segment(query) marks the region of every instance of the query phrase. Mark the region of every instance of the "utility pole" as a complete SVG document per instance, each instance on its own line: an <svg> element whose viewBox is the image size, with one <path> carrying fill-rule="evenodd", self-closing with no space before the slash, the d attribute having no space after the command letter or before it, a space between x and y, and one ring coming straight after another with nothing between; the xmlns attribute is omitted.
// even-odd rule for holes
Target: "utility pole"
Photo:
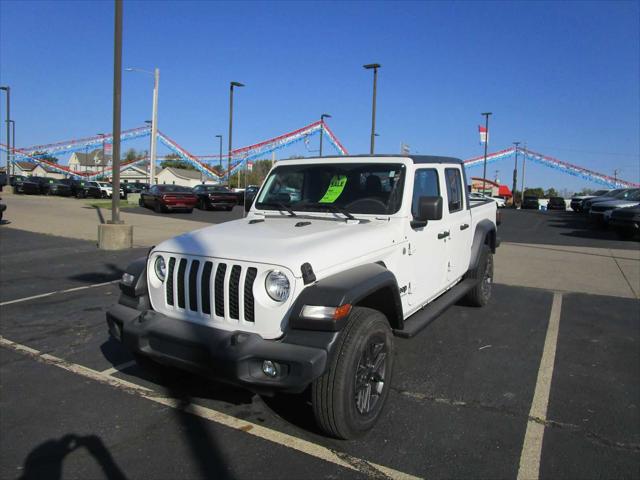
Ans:
<svg viewBox="0 0 640 480"><path fill-rule="evenodd" d="M113 111L113 139L112 152L113 158L112 193L112 217L110 223L115 224L119 224L123 223L120 219L120 197L119 193L120 189L120 157L121 123L121 98L122 76L122 33L123 11L122 0L115 0L114 58Z"/></svg>
<svg viewBox="0 0 640 480"><path fill-rule="evenodd" d="M375 131L376 109L376 104L377 82L377 71L382 65L375 63L373 64L367 64L363 66L366 69L373 69L373 87L372 110L372 123L370 143L370 154L373 155L374 154L375 140Z"/></svg>
<svg viewBox="0 0 640 480"><path fill-rule="evenodd" d="M9 167L11 163L10 126L10 86L1 86L0 90L4 90L6 93L6 124L7 140L6 138L7 146L7 156L6 169L7 173L6 178L6 184L9 184Z"/></svg>
<svg viewBox="0 0 640 480"><path fill-rule="evenodd" d="M233 99L234 87L244 87L245 85L239 82L233 81L230 84L230 98L229 121L228 144L228 151L227 174L227 178L229 189L231 186L231 177L230 179L231 171L232 145L233 114ZM238 185L239 187L240 178L238 175Z"/></svg>
<svg viewBox="0 0 640 480"><path fill-rule="evenodd" d="M156 160L158 120L158 101L159 89L160 73L159 68L154 68L154 88L153 95L152 118L151 135L150 170L150 183L152 187L155 184L156 180Z"/></svg>
<svg viewBox="0 0 640 480"><path fill-rule="evenodd" d="M320 123L321 121L320 128L320 137L319 156L322 157L323 155L323 140L324 122L324 118L331 118L331 115L327 114L322 114L321 116Z"/></svg>
<svg viewBox="0 0 640 480"><path fill-rule="evenodd" d="M516 200L515 193L516 195L517 183L517 176L518 154L518 147L521 142L513 142L513 143L515 147L515 161L513 175L512 199L513 201L512 207L517 208Z"/></svg>
<svg viewBox="0 0 640 480"><path fill-rule="evenodd" d="M11 125L12 127L12 131L11 150L12 154L11 159L12 157L11 166L11 174L15 176L15 148L16 150L15 143L15 122L14 120L10 120ZM6 170L7 175L8 177L10 173L9 170L9 166L8 164Z"/></svg>
<svg viewBox="0 0 640 480"><path fill-rule="evenodd" d="M483 184L482 193L485 194L486 184L486 170L487 156L487 152L489 137L489 116L493 114L490 112L486 112L481 114L481 115L485 116L485 139L484 152L483 175Z"/></svg>
<svg viewBox="0 0 640 480"><path fill-rule="evenodd" d="M222 135L216 135L216 139L217 137L219 140L219 168L221 175L222 173Z"/></svg>
<svg viewBox="0 0 640 480"><path fill-rule="evenodd" d="M618 169L614 169L614 188L617 187L617 179Z"/></svg>
<svg viewBox="0 0 640 480"><path fill-rule="evenodd" d="M527 148L525 142L525 145L523 153L523 162L522 173L521 194L521 206L524 200L525 179L525 172L526 154Z"/></svg>

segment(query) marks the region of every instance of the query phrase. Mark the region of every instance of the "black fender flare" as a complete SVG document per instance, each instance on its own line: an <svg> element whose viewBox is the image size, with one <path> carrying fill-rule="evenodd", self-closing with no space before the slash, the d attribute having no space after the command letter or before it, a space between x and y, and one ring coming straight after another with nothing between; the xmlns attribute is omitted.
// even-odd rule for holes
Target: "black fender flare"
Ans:
<svg viewBox="0 0 640 480"><path fill-rule="evenodd" d="M121 294L119 299L119 303L136 309L143 310L150 308L150 303L147 284L147 276L146 272L148 256L144 256L135 260L128 265L124 273L128 273L134 277L134 282L130 285L124 284L122 280L119 283Z"/></svg>
<svg viewBox="0 0 640 480"><path fill-rule="evenodd" d="M301 317L302 310L305 305L336 307L347 304L372 307L382 311L388 319L392 328L403 328L403 315L399 289L395 275L384 266L378 263L371 263L348 269L320 280L303 290L295 301L290 311L289 324L290 329L337 331L341 330L346 322L346 317L338 320L328 320L306 319Z"/></svg>
<svg viewBox="0 0 640 480"><path fill-rule="evenodd" d="M483 219L477 224L471 248L471 253L468 271L472 271L476 268L481 257L483 245L487 244L491 250L492 253L495 253L498 243L496 227L494 223L487 219Z"/></svg>

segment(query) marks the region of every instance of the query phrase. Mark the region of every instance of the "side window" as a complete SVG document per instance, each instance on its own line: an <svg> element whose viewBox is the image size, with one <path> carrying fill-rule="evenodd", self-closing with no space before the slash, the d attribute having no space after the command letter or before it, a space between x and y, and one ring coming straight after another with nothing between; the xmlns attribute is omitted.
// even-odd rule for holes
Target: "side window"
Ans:
<svg viewBox="0 0 640 480"><path fill-rule="evenodd" d="M419 197L423 196L440 196L438 172L434 169L420 169L415 171L413 196L412 201L412 214L415 218L418 214Z"/></svg>
<svg viewBox="0 0 640 480"><path fill-rule="evenodd" d="M448 201L448 209L450 213L458 211L463 208L463 195L461 177L459 169L447 168L445 171L445 176Z"/></svg>

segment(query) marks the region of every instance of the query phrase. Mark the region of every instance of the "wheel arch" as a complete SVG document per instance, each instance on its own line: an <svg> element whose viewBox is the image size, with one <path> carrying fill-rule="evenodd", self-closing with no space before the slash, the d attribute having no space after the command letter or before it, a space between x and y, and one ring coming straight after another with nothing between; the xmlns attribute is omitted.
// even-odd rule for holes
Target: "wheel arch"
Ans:
<svg viewBox="0 0 640 480"><path fill-rule="evenodd" d="M497 232L495 224L488 219L484 219L477 224L471 248L471 255L468 270L474 270L478 265L482 252L482 246L487 245L490 249L494 254L499 243L497 236Z"/></svg>

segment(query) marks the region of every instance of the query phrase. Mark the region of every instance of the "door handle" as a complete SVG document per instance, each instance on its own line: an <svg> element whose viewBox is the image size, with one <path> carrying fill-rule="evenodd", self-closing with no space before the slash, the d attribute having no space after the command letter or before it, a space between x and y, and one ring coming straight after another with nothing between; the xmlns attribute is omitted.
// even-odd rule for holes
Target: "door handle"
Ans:
<svg viewBox="0 0 640 480"><path fill-rule="evenodd" d="M460 230L464 230L470 227L469 226L468 224L463 224L460 226Z"/></svg>
<svg viewBox="0 0 640 480"><path fill-rule="evenodd" d="M444 232L438 233L438 239L442 239L447 238L450 234L449 230Z"/></svg>

